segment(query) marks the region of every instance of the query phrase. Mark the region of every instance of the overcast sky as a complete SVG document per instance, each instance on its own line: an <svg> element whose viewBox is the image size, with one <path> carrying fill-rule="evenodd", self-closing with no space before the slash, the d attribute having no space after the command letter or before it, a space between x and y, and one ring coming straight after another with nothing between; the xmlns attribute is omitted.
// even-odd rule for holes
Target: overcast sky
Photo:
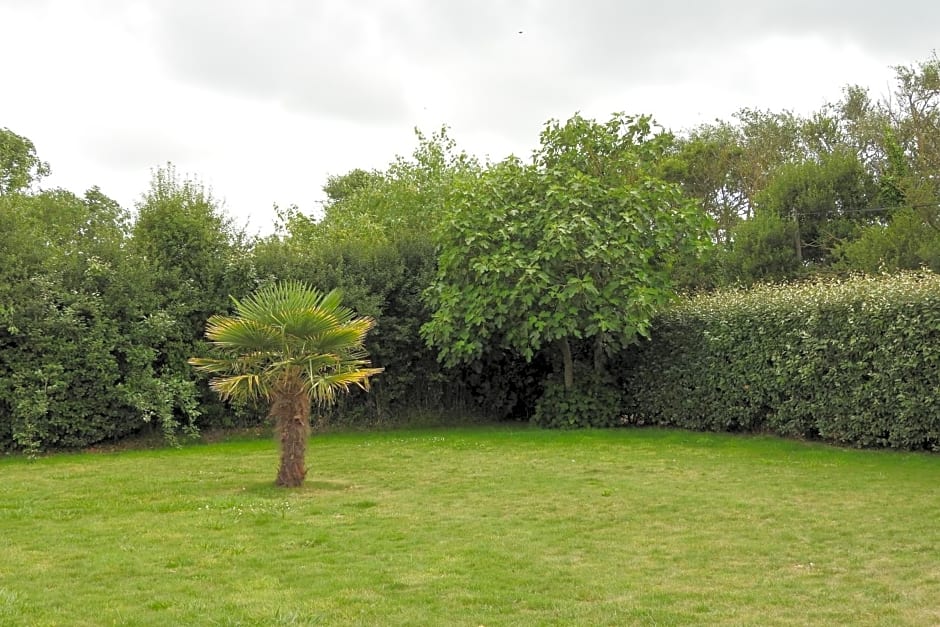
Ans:
<svg viewBox="0 0 940 627"><path fill-rule="evenodd" d="M565 119L575 112L604 119L614 111L652 114L660 123L677 131L750 107L806 113L837 99L846 83L867 86L875 98L888 93L894 66L926 60L939 45L940 1L707 0L473 0L0 0L0 125L30 138L54 171L45 186L62 186L79 194L94 184L130 209L148 187L151 169L169 161L209 185L231 215L252 232L270 232L273 222L272 204L295 204L308 213L318 207L326 177L356 168L383 168L397 155L413 152L415 126L430 132L447 123L460 148L499 160L511 152L528 156L546 119Z"/></svg>

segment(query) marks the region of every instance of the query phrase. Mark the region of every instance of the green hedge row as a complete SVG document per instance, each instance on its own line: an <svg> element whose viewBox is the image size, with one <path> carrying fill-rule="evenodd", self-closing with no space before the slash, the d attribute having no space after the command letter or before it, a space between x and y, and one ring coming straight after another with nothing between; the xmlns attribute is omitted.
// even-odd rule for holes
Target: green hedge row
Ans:
<svg viewBox="0 0 940 627"><path fill-rule="evenodd" d="M725 291L689 298L659 317L650 341L623 355L622 371L628 422L720 431L766 431L788 436L815 438L855 446L937 450L940 446L940 275L906 274L898 276L871 278L862 277L783 286L761 286L747 290Z"/></svg>

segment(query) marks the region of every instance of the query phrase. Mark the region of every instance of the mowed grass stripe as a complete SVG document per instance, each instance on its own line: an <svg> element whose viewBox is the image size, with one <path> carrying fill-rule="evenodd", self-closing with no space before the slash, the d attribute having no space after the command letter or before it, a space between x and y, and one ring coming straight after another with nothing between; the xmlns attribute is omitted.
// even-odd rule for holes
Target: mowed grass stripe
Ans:
<svg viewBox="0 0 940 627"><path fill-rule="evenodd" d="M940 625L940 456L852 450L766 438L647 430L552 432L516 427L326 434L312 438L307 486L293 491L273 487L278 455L271 440L245 440L167 450L0 459L0 624L71 625L439 624L444 625L585 624L782 624Z"/></svg>

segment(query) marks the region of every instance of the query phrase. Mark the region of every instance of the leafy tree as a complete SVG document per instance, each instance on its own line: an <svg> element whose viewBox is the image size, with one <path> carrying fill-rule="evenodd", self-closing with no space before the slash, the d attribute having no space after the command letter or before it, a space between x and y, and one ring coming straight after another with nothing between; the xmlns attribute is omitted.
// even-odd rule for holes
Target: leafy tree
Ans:
<svg viewBox="0 0 940 627"><path fill-rule="evenodd" d="M740 179L743 191L749 201L745 210L745 217L750 217L754 209L754 200L758 193L765 188L778 167L783 164L801 161L807 156L804 144L801 140L802 119L790 112L773 112L745 108L734 114L739 144L743 153L736 166L736 176Z"/></svg>
<svg viewBox="0 0 940 627"><path fill-rule="evenodd" d="M856 224L866 224L875 214L869 212L875 192L874 182L853 153L841 149L830 153L824 153L817 158L784 165L777 169L764 189L757 195L758 213L769 211L794 223L792 245L799 263L823 264L831 262L831 252L838 243L853 235Z"/></svg>
<svg viewBox="0 0 940 627"><path fill-rule="evenodd" d="M904 150L897 138L894 129L885 124L882 135L883 139L884 163L878 183L877 200L882 207L891 208L903 207L906 202L908 190L905 189L909 180L910 168Z"/></svg>
<svg viewBox="0 0 940 627"><path fill-rule="evenodd" d="M940 195L940 183L936 174L940 169L940 58L935 54L929 59L911 66L899 66L895 67L897 84L893 100L884 105L897 130L897 134L910 160L910 167L913 175L909 183L909 198L915 202L935 202Z"/></svg>
<svg viewBox="0 0 940 627"><path fill-rule="evenodd" d="M565 390L574 387L573 341L585 339L593 345L594 369L602 372L605 349L624 345L648 331L652 315L672 297L671 269L677 257L707 245L708 219L678 186L654 175L673 138L655 130L649 118L618 114L604 124L576 115L563 124L552 120L546 125L531 164L513 157L494 165L479 176L458 182L451 201L453 210L441 227L439 267L435 281L426 294L435 314L422 332L448 365L475 359L490 347L507 347L529 359L546 346L557 345L562 357Z"/></svg>
<svg viewBox="0 0 940 627"><path fill-rule="evenodd" d="M373 363L386 369L385 374L375 381L368 395L355 393L342 399L330 412L339 420L384 420L399 412L420 409L440 410L452 378L444 376L434 354L420 338L419 329L431 316L420 295L430 284L436 268L437 255L433 232L444 216L446 194L455 179L471 175L479 169L476 161L459 150L443 129L429 136L418 133L418 145L410 158L397 157L384 171L353 170L345 175L331 177L324 188L329 197L319 220L290 209L283 213L284 230L254 245L254 261L260 278L265 281L293 278L314 284L325 290L342 289L345 302L359 313L375 318L377 324L365 342Z"/></svg>
<svg viewBox="0 0 940 627"><path fill-rule="evenodd" d="M34 184L50 173L49 165L39 159L32 141L13 132L7 128L0 128L0 195L26 191Z"/></svg>
<svg viewBox="0 0 940 627"><path fill-rule="evenodd" d="M215 315L208 320L206 335L217 349L217 357L190 358L189 363L198 370L214 375L210 386L224 399L248 400L261 399L270 402L270 415L278 427L281 449L281 459L276 484L293 488L302 484L306 474L305 459L312 400L323 406L334 403L339 392L348 391L351 385L367 388L370 377L382 372L382 368L371 368L362 343L375 322L369 317L355 317L354 311L341 305L341 293L335 290L324 294L299 282L289 281L263 287L242 301L234 299L235 316Z"/></svg>
<svg viewBox="0 0 940 627"><path fill-rule="evenodd" d="M323 187L323 191L327 194L330 205L345 200L359 191L374 184L380 184L384 179L383 173L373 171L371 172L356 168L343 175L335 175L328 177L327 183Z"/></svg>
<svg viewBox="0 0 940 627"><path fill-rule="evenodd" d="M892 273L901 270L916 270L926 266L935 272L940 272L940 231L923 220L923 212L908 208L903 208L894 212L887 224L874 224L863 229L858 238L841 244L838 249L841 260L839 265L844 269L876 274L887 272Z"/></svg>
<svg viewBox="0 0 940 627"><path fill-rule="evenodd" d="M793 277L800 273L802 266L796 254L794 243L796 236L796 226L793 221L783 218L771 211L758 213L750 219L742 222L735 228L733 245L724 254L721 261L724 270L731 282L748 284L760 281L778 281Z"/></svg>
<svg viewBox="0 0 940 627"><path fill-rule="evenodd" d="M884 169L886 158L884 144L885 133L891 129L890 118L879 104L871 99L867 89L857 86L846 86L843 91L843 98L829 107L844 135L844 145L854 152L867 171L877 178Z"/></svg>
<svg viewBox="0 0 940 627"><path fill-rule="evenodd" d="M744 151L735 128L725 122L714 125L705 125L693 130L688 136L680 139L673 154L663 163L663 176L668 180L680 183L689 196L699 200L701 208L714 220L713 240L717 243L729 243L732 228L749 209L749 200L744 190L741 169Z"/></svg>

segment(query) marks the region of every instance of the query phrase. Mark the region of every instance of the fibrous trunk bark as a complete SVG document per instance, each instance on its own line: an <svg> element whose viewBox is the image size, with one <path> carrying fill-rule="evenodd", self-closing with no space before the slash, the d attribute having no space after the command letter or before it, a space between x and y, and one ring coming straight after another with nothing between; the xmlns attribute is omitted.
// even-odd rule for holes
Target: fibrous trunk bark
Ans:
<svg viewBox="0 0 940 627"><path fill-rule="evenodd" d="M271 415L275 422L280 443L280 464L275 485L286 487L298 487L302 485L306 474L305 456L310 430L310 398L299 386L294 388L283 390L274 400L271 407Z"/></svg>

